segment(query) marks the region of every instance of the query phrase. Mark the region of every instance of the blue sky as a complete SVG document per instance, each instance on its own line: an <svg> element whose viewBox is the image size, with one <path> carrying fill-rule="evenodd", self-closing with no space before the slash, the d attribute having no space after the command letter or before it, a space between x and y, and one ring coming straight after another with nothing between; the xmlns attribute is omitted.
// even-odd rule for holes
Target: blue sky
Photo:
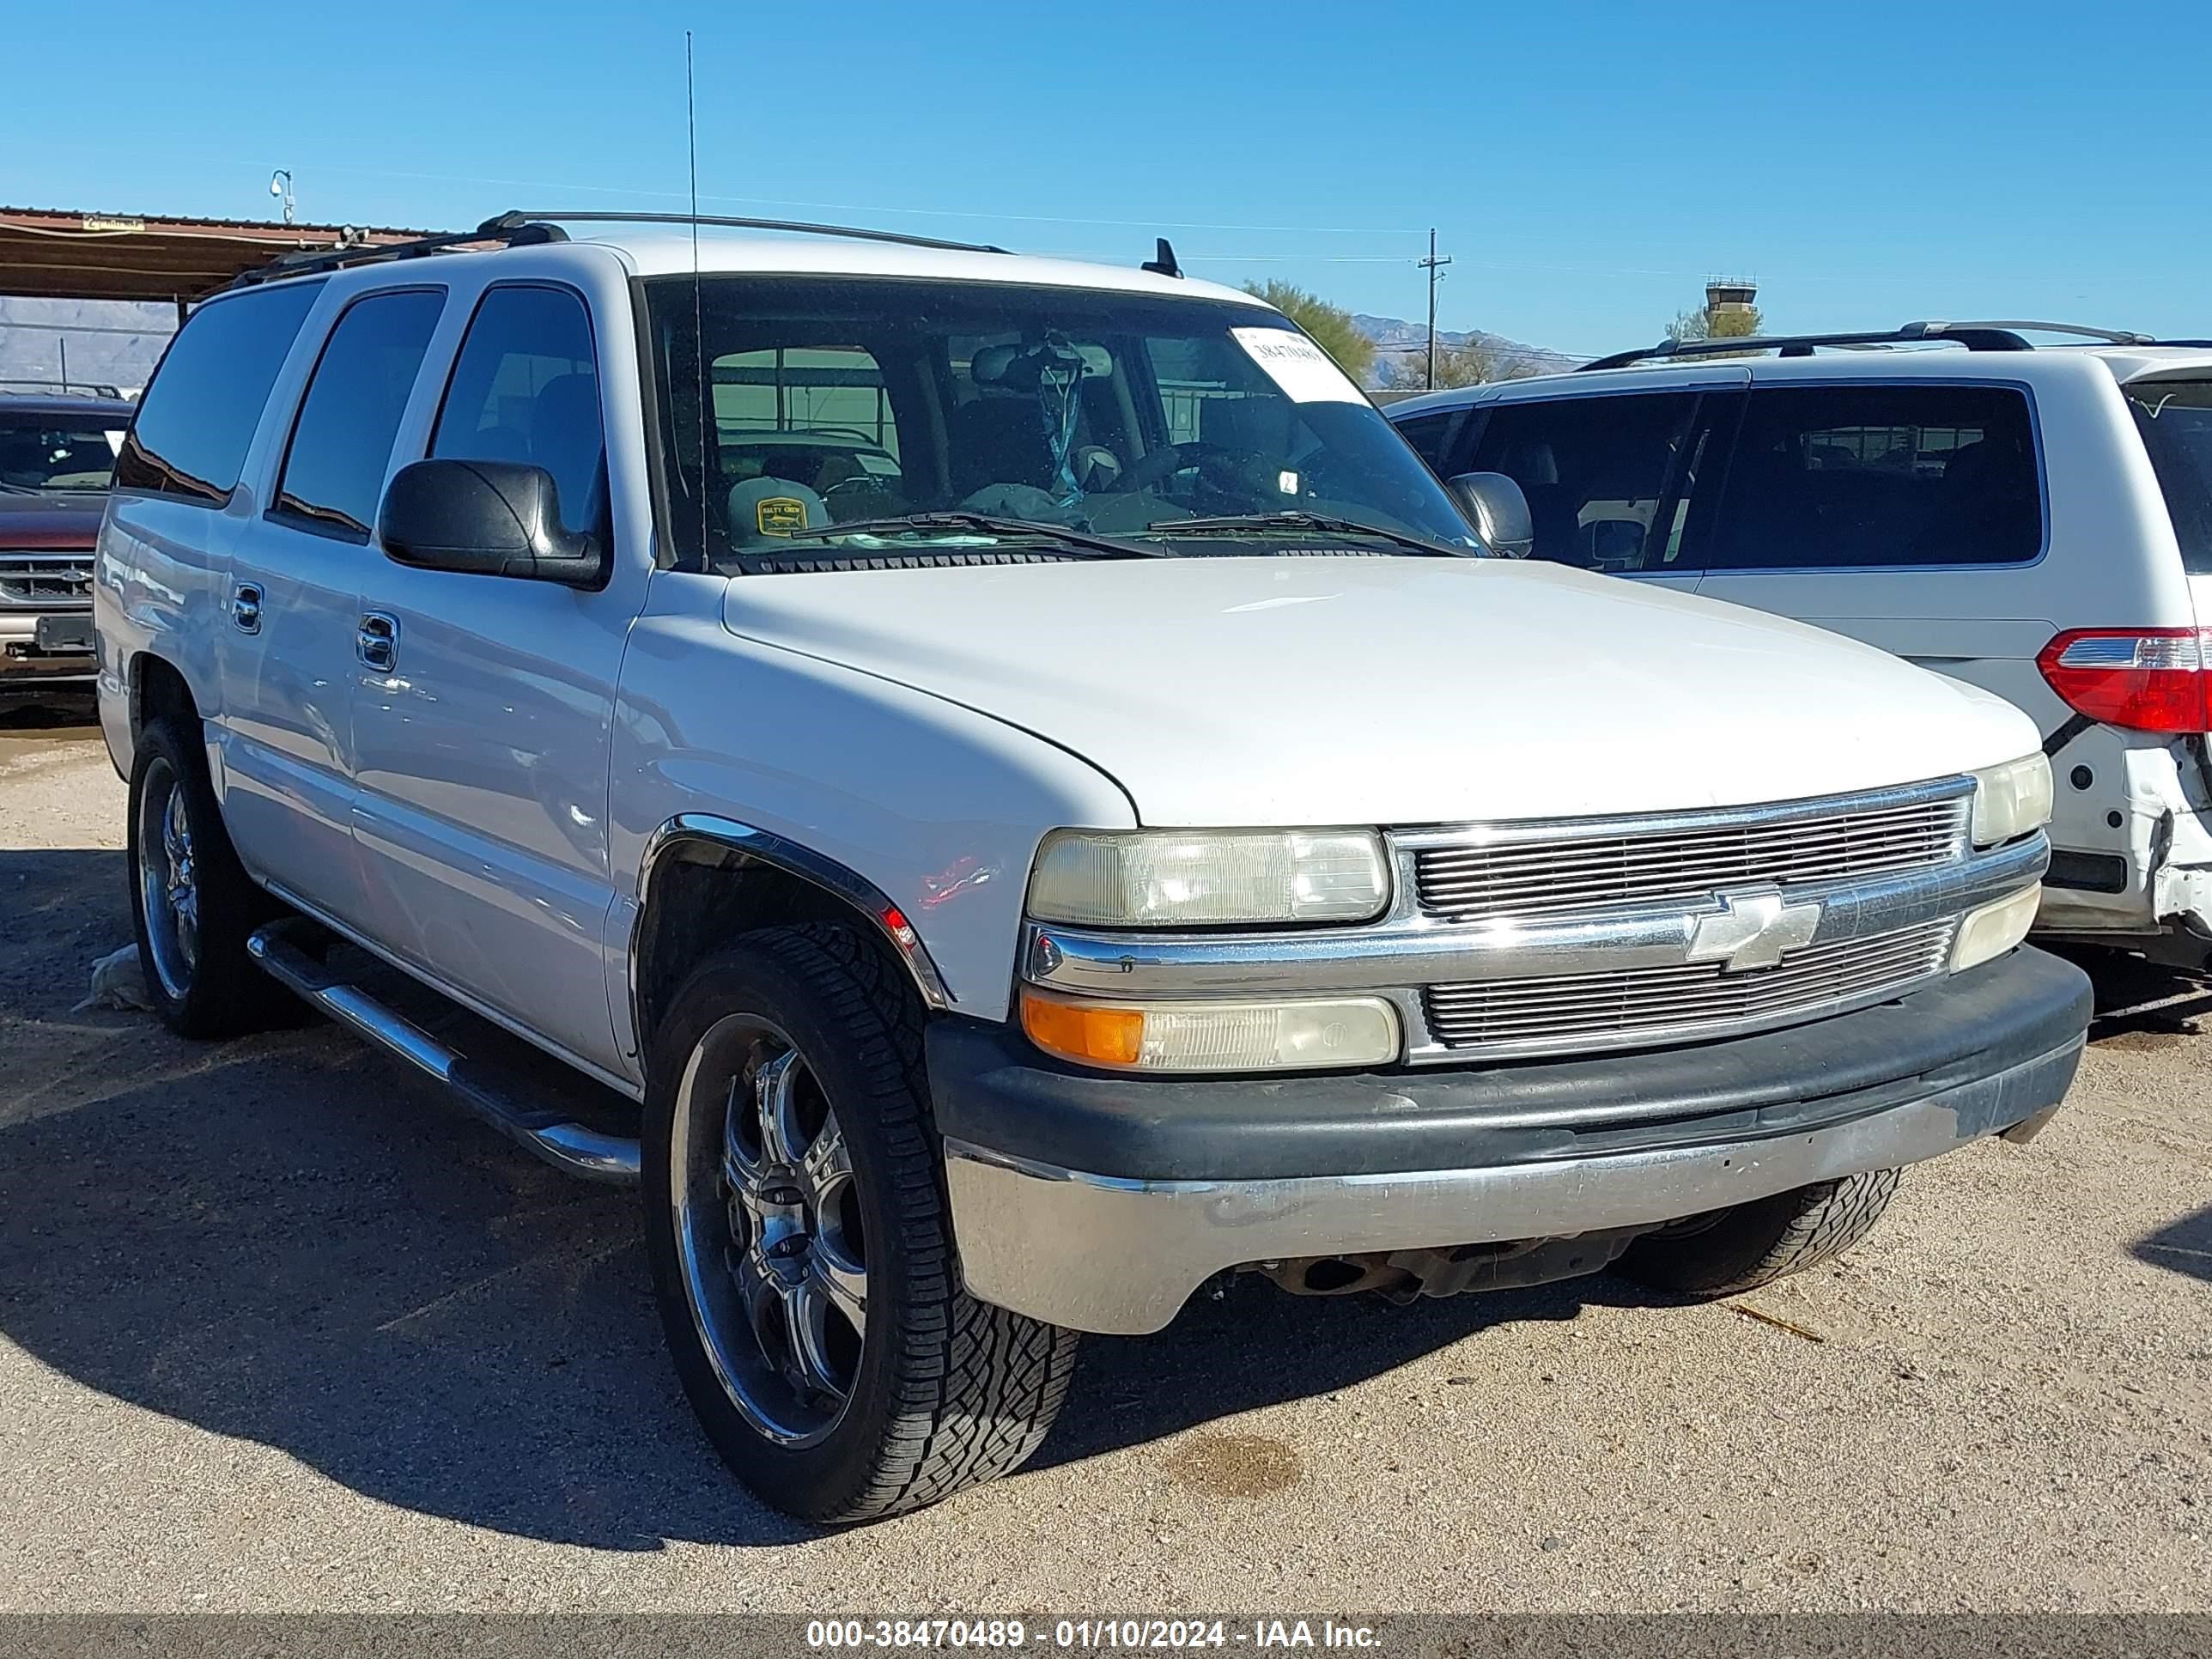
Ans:
<svg viewBox="0 0 2212 1659"><path fill-rule="evenodd" d="M696 32L702 209L831 217L1122 262L1147 257L1154 229L1171 236L1188 270L1223 281L1284 277L1354 309L1419 318L1427 226L1456 261L1440 291L1440 319L1583 354L1650 340L1715 271L1756 275L1772 326L1881 325L1924 315L2059 317L2178 335L2211 335L2212 217L2201 68L2212 47L2212 6L1531 4L1102 3L577 4L166 5L111 0L99 7L10 8L0 126L0 203L107 211L274 217L270 169L292 169L302 220L453 227L507 206L680 208L684 184L683 30Z"/></svg>

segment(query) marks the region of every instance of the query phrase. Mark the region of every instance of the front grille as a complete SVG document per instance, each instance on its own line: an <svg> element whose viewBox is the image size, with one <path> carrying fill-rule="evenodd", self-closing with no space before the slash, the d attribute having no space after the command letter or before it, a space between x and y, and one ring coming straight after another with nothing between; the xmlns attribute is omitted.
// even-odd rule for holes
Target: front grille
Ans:
<svg viewBox="0 0 2212 1659"><path fill-rule="evenodd" d="M0 553L0 607L52 609L88 604L92 594L92 562L90 554L52 553Z"/></svg>
<svg viewBox="0 0 2212 1659"><path fill-rule="evenodd" d="M1576 832L1567 826L1558 839L1425 847L1415 854L1419 902L1425 915L1455 922L1568 914L1672 900L1696 902L1733 887L1832 882L1926 868L1963 854L1970 799L1952 796L1863 806L1806 807L1806 817L1784 819L1754 813L1740 821L1672 830Z"/></svg>
<svg viewBox="0 0 2212 1659"><path fill-rule="evenodd" d="M1879 995L1932 975L1946 964L1957 922L1948 919L1880 934L1800 949L1771 968L1729 975L1717 963L1674 965L1571 975L1516 978L1431 987L1423 996L1432 1040L1449 1049L1508 1048L1532 1052L1650 1034L1653 1042L1693 1035L1709 1025L1746 1026Z"/></svg>

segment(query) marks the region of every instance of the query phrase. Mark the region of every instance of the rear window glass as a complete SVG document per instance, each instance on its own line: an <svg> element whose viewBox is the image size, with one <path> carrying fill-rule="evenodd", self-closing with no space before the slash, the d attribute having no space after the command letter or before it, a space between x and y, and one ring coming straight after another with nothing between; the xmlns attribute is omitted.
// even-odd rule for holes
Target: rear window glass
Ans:
<svg viewBox="0 0 2212 1659"><path fill-rule="evenodd" d="M2124 387L2166 501L2185 568L2191 574L2212 574L2212 380L2140 382Z"/></svg>
<svg viewBox="0 0 2212 1659"><path fill-rule="evenodd" d="M2039 477L2026 394L2013 387L1931 386L1758 387L1752 392L1732 460L1710 568L1741 569L2002 564L2033 561L2044 540Z"/></svg>
<svg viewBox="0 0 2212 1659"><path fill-rule="evenodd" d="M398 430L428 344L444 304L444 291L412 290L369 295L353 303L340 318L323 349L302 402L273 511L343 538L367 542Z"/></svg>
<svg viewBox="0 0 2212 1659"><path fill-rule="evenodd" d="M210 302L191 314L172 343L143 398L116 465L117 486L220 504L235 487L269 392L321 287L319 283L292 283L241 293Z"/></svg>

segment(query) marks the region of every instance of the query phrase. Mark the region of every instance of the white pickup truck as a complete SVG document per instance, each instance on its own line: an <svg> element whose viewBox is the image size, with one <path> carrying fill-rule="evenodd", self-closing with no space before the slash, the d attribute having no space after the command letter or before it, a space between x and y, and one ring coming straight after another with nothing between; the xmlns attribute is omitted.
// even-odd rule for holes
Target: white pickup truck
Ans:
<svg viewBox="0 0 2212 1659"><path fill-rule="evenodd" d="M1039 1443L1068 1385L1077 1332L1155 1332L1209 1276L1256 1269L1292 1291L1443 1295L1615 1268L1674 1292L1719 1295L1823 1260L1865 1233L1906 1165L1990 1135L2025 1140L2058 1105L2079 1060L2089 996L2075 969L2021 945L2045 864L2051 778L2029 720L1996 698L1784 619L1484 555L1469 523L1505 539L1520 504L1494 476L1439 483L1317 348L1267 306L1153 264L1117 270L880 235L631 230L509 216L459 238L295 261L200 306L169 350L127 436L96 563L101 720L131 794L128 857L149 987L165 1020L195 1037L239 1032L300 998L402 1054L530 1150L580 1175L633 1182L676 1369L726 1460L775 1504L823 1522L888 1515L1013 1468Z"/></svg>

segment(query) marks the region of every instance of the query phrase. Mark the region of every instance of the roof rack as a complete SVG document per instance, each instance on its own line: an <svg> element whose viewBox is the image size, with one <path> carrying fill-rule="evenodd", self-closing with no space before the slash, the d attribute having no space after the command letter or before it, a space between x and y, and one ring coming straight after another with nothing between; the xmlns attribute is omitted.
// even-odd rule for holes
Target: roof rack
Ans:
<svg viewBox="0 0 2212 1659"><path fill-rule="evenodd" d="M1911 322L1893 330L1787 336L1755 336L1662 341L1652 347L1613 354L1580 365L1577 372L1625 367L1648 361L1773 350L1782 356L1809 356L1816 348L1945 343L1963 346L1970 350L2011 351L2033 349L2021 331L2063 334L2118 345L2157 344L2152 336L2067 324L2031 321L1927 321Z"/></svg>
<svg viewBox="0 0 2212 1659"><path fill-rule="evenodd" d="M63 381L31 378L26 379L0 378L0 388L30 388L36 394L77 395L117 401L128 401L117 386L76 380Z"/></svg>
<svg viewBox="0 0 2212 1659"><path fill-rule="evenodd" d="M486 220L472 231L437 234L401 242L374 244L358 241L325 250L305 250L280 256L268 264L240 273L224 290L366 264L415 258L484 243L511 246L568 240L560 228L510 211Z"/></svg>
<svg viewBox="0 0 2212 1659"><path fill-rule="evenodd" d="M762 218L655 212L591 210L573 212L534 212L523 216L532 221L581 223L633 223L690 225L796 233L859 240L945 251L1008 254L1010 250L994 245L970 243L871 228Z"/></svg>

